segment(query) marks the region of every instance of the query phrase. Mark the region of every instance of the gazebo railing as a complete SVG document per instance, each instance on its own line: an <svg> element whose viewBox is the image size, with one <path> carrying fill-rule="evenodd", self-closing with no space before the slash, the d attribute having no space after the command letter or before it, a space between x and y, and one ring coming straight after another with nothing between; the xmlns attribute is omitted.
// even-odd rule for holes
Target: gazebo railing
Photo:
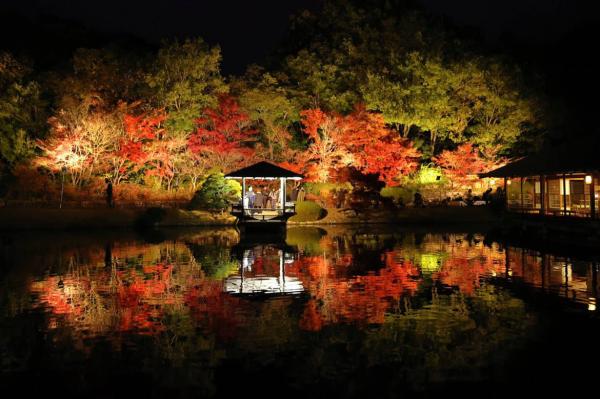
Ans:
<svg viewBox="0 0 600 399"><path fill-rule="evenodd" d="M286 203L285 207L265 207L267 208L259 207L247 207L243 208L242 204L236 204L232 205L232 213L243 214L250 216L261 215L268 213L274 212L278 215L291 214L295 214L295 203Z"/></svg>

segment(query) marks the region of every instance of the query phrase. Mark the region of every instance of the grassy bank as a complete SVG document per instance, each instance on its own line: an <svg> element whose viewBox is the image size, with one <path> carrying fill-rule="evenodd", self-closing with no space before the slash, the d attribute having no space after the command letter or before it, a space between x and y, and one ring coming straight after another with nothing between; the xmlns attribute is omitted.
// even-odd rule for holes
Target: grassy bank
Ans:
<svg viewBox="0 0 600 399"><path fill-rule="evenodd" d="M128 228L133 227L141 223L146 226L166 227L191 226L234 225L236 221L234 217L226 213L222 215L218 214L214 215L204 211L191 211L179 209L165 209L155 215L151 214L149 218L147 209L110 209L106 208L78 209L17 208L0 208L0 230L26 230L33 229L56 230L79 229L118 228Z"/></svg>

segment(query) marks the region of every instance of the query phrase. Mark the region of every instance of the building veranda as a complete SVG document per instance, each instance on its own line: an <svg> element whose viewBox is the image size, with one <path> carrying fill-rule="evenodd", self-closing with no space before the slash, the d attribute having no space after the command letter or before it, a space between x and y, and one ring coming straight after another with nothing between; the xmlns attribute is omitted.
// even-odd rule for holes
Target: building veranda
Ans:
<svg viewBox="0 0 600 399"><path fill-rule="evenodd" d="M503 178L506 197L506 206L509 211L523 213L553 216L587 218L598 219L600 191L600 161L595 146L590 145L579 149L565 148L559 148L522 158L495 170L479 175L483 178Z"/></svg>

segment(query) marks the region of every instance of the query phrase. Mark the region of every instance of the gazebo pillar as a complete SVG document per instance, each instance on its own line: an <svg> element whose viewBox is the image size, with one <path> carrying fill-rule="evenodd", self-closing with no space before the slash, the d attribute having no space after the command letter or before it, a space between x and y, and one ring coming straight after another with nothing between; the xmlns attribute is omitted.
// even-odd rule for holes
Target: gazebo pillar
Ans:
<svg viewBox="0 0 600 399"><path fill-rule="evenodd" d="M286 195L285 191L286 187L285 181L286 183L286 178L280 178L280 190L279 194L280 198L279 200L281 205L282 210L282 214L285 214L285 203Z"/></svg>
<svg viewBox="0 0 600 399"><path fill-rule="evenodd" d="M540 175L540 213L541 215L545 215L546 205L546 201L545 184L546 184L544 175Z"/></svg>
<svg viewBox="0 0 600 399"><path fill-rule="evenodd" d="M566 182L566 175L564 174L562 175L563 191L563 216L567 216L567 196L566 191L567 187Z"/></svg>
<svg viewBox="0 0 600 399"><path fill-rule="evenodd" d="M522 177L520 177L520 203L521 211L523 214L524 210L524 199L523 188L524 178Z"/></svg>
<svg viewBox="0 0 600 399"><path fill-rule="evenodd" d="M242 177L242 214L245 214L246 208L245 204L246 192L246 178L244 177Z"/></svg>

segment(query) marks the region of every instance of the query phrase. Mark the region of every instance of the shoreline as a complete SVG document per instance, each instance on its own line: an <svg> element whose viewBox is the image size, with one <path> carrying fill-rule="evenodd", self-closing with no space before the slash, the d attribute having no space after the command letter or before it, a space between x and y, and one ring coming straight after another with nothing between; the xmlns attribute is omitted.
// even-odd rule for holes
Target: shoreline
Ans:
<svg viewBox="0 0 600 399"><path fill-rule="evenodd" d="M189 227L231 227L237 225L237 219L228 213L216 214L204 211L194 211L175 208L165 209L150 208L144 209L94 208L71 209L33 208L0 208L0 231L53 230L82 230L138 228ZM501 215L495 213L488 208L450 208L407 208L392 212L384 210L368 210L358 215L337 209L328 209L325 217L319 220L298 222L292 220L288 221L287 226L350 225L360 225L383 224L392 225L415 224L442 225L459 224L494 224L501 221Z"/></svg>
<svg viewBox="0 0 600 399"><path fill-rule="evenodd" d="M369 210L359 215L351 214L346 210L328 209L325 217L319 220L302 222L288 221L287 228L345 228L376 229L380 227L386 229L425 229L430 230L443 229L476 230L489 233L490 237L508 242L534 244L541 247L553 246L560 247L579 247L588 251L593 250L600 245L600 222L596 221L541 219L496 212L492 209L485 207L432 207L430 208L405 208L392 212L384 210ZM148 233L174 229L239 228L236 218L227 213L215 214L204 211L194 211L172 208L123 209L95 208L69 209L33 208L0 208L0 234L52 233L110 233L129 231L135 231Z"/></svg>

